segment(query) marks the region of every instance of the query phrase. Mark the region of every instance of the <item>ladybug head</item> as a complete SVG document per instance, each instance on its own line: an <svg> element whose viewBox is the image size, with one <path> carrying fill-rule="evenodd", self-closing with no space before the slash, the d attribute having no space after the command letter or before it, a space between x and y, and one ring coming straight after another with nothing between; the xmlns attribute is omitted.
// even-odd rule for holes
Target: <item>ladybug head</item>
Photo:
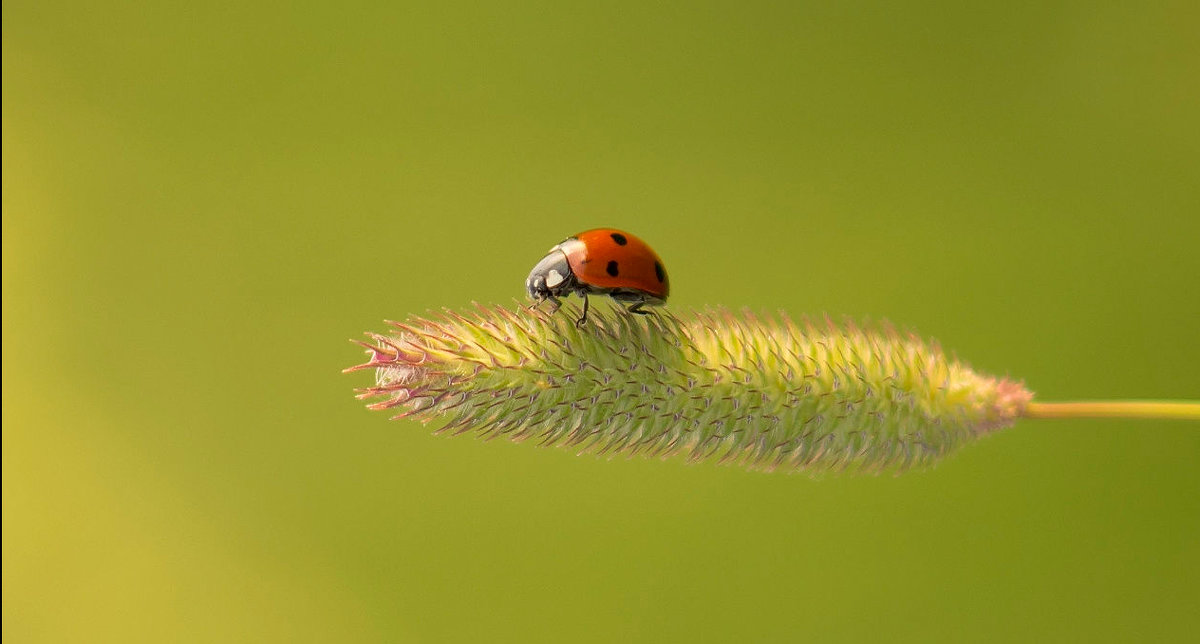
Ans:
<svg viewBox="0 0 1200 644"><path fill-rule="evenodd" d="M556 247L533 268L526 281L526 289L530 298L538 301L567 294L576 288L576 281L565 254Z"/></svg>

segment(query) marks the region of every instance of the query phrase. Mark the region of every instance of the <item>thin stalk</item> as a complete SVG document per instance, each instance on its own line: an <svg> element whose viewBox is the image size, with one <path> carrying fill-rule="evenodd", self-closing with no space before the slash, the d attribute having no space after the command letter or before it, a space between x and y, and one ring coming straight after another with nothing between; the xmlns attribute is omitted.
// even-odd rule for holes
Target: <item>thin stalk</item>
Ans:
<svg viewBox="0 0 1200 644"><path fill-rule="evenodd" d="M1026 418L1099 418L1200 420L1200 401L1153 401L1130 400L1122 401L1029 402L1022 415Z"/></svg>

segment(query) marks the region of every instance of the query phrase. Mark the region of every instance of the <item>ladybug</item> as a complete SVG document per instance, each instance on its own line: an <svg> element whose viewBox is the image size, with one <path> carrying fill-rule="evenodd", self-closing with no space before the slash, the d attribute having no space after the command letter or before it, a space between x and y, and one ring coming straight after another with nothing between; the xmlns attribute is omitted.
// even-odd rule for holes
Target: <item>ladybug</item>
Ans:
<svg viewBox="0 0 1200 644"><path fill-rule="evenodd" d="M649 314L643 307L664 304L669 294L669 280L661 259L644 241L634 235L612 228L599 228L573 235L551 249L533 268L526 281L528 295L539 303L549 299L558 310L559 298L576 292L584 301L582 316L577 322L580 327L586 322L588 311L588 294L605 294L621 302L629 303L628 311L637 314Z"/></svg>

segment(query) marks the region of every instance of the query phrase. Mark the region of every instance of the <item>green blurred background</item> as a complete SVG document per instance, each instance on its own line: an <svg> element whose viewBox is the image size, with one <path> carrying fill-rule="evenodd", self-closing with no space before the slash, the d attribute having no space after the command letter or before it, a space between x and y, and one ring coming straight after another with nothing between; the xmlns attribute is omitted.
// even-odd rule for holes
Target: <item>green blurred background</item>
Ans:
<svg viewBox="0 0 1200 644"><path fill-rule="evenodd" d="M390 3L310 8L273 3L9 2L3 4L3 635L6 642L87 641L1085 641L1178 640L1200 631L1200 427L1185 422L1028 421L967 449L933 470L892 478L808 478L650 460L605 460L524 445L435 437L424 427L366 411L351 393L370 377L338 373L363 355L345 340L415 312L522 298L525 274L552 243L589 226L623 226L652 242L671 270L674 308L712 304L891 319L935 338L983 371L1021 377L1046 400L1091 397L1200 398L1200 10L1194 2L836 3Z"/></svg>

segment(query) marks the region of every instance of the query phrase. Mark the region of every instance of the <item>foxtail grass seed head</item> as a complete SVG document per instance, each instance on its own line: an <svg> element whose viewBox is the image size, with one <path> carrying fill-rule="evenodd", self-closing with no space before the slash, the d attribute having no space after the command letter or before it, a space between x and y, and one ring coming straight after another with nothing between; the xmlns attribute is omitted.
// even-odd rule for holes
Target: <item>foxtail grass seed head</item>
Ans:
<svg viewBox="0 0 1200 644"><path fill-rule="evenodd" d="M634 316L615 308L595 307L586 325L577 329L571 305L553 314L521 307L479 306L470 313L450 312L397 324L389 335L369 333L368 362L345 371L375 370L375 384L359 392L371 409L399 411L394 417L440 422L436 431L574 447L581 452L668 457L679 453L694 461L713 460L766 470L838 470L895 471L931 464L966 443L1015 422L1032 397L1021 383L980 374L948 356L936 345L888 326L764 317L722 309Z"/></svg>

